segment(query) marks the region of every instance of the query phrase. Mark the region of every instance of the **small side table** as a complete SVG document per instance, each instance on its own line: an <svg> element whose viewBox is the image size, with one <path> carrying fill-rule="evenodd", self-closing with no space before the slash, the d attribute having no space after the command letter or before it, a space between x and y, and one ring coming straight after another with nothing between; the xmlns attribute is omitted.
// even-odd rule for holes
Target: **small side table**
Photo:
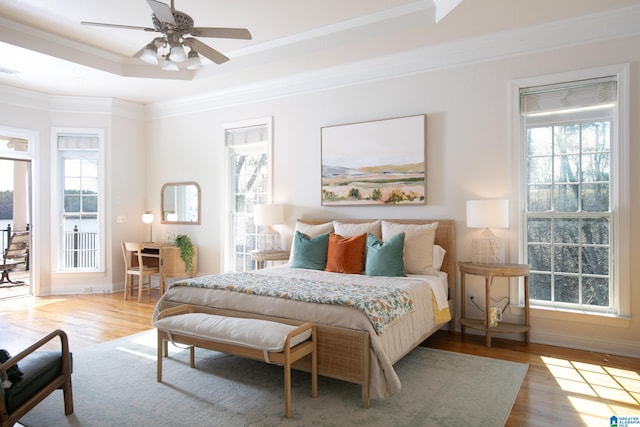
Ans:
<svg viewBox="0 0 640 427"><path fill-rule="evenodd" d="M252 259L256 260L256 266L258 270L264 268L264 263L267 261L284 261L289 259L290 253L289 251L267 251L253 250L249 253Z"/></svg>
<svg viewBox="0 0 640 427"><path fill-rule="evenodd" d="M458 264L461 274L461 316L460 320L461 332L463 335L465 327L485 331L486 337L486 346L491 347L491 336L492 332L505 333L524 333L525 342L529 344L530 334L529 291L529 276L530 266L527 264L476 264L469 262L459 262ZM492 327L490 320L491 292L491 287L494 277L524 277L525 306L524 310L525 318L524 324L517 324L504 322L500 322L497 326ZM481 276L485 277L485 299L486 303L484 320L472 319L465 318L466 304L465 281L466 274Z"/></svg>

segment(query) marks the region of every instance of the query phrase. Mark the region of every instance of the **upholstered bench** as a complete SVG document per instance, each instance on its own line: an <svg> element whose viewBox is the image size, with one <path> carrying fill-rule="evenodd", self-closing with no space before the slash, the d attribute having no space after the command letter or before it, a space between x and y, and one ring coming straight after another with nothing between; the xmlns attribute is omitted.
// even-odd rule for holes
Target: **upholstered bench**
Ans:
<svg viewBox="0 0 640 427"><path fill-rule="evenodd" d="M198 347L281 365L284 367L285 415L289 419L291 410L291 365L298 360L311 354L312 397L317 397L317 347L315 325L311 323L305 323L299 326L258 319L223 316L196 311L194 307L185 305L162 310L153 325L158 331L157 381L162 381L162 360L167 341L190 346L190 367L195 366L194 349Z"/></svg>

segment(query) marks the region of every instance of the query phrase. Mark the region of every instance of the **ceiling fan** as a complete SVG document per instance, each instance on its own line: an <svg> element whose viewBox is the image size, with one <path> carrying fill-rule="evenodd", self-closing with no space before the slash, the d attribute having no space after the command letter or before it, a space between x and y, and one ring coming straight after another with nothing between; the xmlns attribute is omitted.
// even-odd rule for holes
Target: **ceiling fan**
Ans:
<svg viewBox="0 0 640 427"><path fill-rule="evenodd" d="M156 0L146 0L152 10L152 18L153 28L83 21L80 24L87 25L139 30L162 33L133 56L152 64L158 64L158 49L163 48L165 53L160 56L164 58L163 69L178 71L177 63L187 61L187 69L199 69L202 65L198 53L219 65L229 60L227 56L193 37L208 37L251 40L251 33L246 28L230 28L194 27L194 21L189 15L174 8L174 0L171 0L171 6ZM188 47L188 54L184 49Z"/></svg>

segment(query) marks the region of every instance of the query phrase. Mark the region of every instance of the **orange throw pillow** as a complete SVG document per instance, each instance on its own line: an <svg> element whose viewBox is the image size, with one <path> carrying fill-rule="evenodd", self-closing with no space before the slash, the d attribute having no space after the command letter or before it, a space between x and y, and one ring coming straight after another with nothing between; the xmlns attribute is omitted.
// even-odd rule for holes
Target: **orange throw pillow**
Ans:
<svg viewBox="0 0 640 427"><path fill-rule="evenodd" d="M366 234L345 238L335 233L331 233L329 239L327 261L325 271L350 274L361 274L363 269L364 261L364 250L366 242Z"/></svg>

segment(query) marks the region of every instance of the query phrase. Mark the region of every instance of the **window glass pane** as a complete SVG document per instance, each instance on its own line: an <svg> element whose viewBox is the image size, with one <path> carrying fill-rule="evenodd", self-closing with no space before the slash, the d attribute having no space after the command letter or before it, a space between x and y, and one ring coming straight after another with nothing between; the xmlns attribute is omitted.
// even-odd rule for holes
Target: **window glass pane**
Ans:
<svg viewBox="0 0 640 427"><path fill-rule="evenodd" d="M603 183L601 184L584 184L581 191L582 201L582 209L587 212L605 212L609 211L609 189L610 187L608 183Z"/></svg>
<svg viewBox="0 0 640 427"><path fill-rule="evenodd" d="M580 153L580 125L574 124L575 125L554 126L554 155L560 155L575 154Z"/></svg>
<svg viewBox="0 0 640 427"><path fill-rule="evenodd" d="M532 273L530 276L530 298L532 299L546 301L551 301L551 275L547 274Z"/></svg>
<svg viewBox="0 0 640 427"><path fill-rule="evenodd" d="M582 220L581 227L581 241L586 244L609 245L609 218L586 218Z"/></svg>
<svg viewBox="0 0 640 427"><path fill-rule="evenodd" d="M531 270L538 271L546 271L551 272L551 245L528 245L528 258L527 263L531 265Z"/></svg>
<svg viewBox="0 0 640 427"><path fill-rule="evenodd" d="M65 191L64 202L64 212L70 213L73 212L80 212L80 208L81 204L80 199L80 195L76 193L76 194L70 193L75 190L69 190Z"/></svg>
<svg viewBox="0 0 640 427"><path fill-rule="evenodd" d="M565 184L555 186L554 191L554 198L555 196L554 205L555 211L560 212L574 212L578 211L579 184Z"/></svg>
<svg viewBox="0 0 640 427"><path fill-rule="evenodd" d="M582 151L587 153L600 152L610 152L610 123L607 121L602 122L586 123L582 125Z"/></svg>
<svg viewBox="0 0 640 427"><path fill-rule="evenodd" d="M529 158L528 165L528 179L530 184L548 184L552 183L552 157L547 156L545 157L533 157Z"/></svg>
<svg viewBox="0 0 640 427"><path fill-rule="evenodd" d="M552 200L551 194L552 194L552 185L529 185L528 188L528 212L546 212L551 210Z"/></svg>
<svg viewBox="0 0 640 427"><path fill-rule="evenodd" d="M563 243L568 243L577 244L579 241L579 219L558 219L554 221L553 240L554 242Z"/></svg>
<svg viewBox="0 0 640 427"><path fill-rule="evenodd" d="M581 177L583 182L608 182L609 178L609 154L600 152L601 153L592 153L584 154L581 158Z"/></svg>
<svg viewBox="0 0 640 427"><path fill-rule="evenodd" d="M67 175L64 180L64 189L67 191L74 191L79 192L82 186L81 185L81 181L80 177Z"/></svg>
<svg viewBox="0 0 640 427"><path fill-rule="evenodd" d="M531 218L527 223L527 231L528 241L532 242L551 243L551 228L552 220L547 218Z"/></svg>
<svg viewBox="0 0 640 427"><path fill-rule="evenodd" d="M609 279L600 277L585 277L583 280L583 304L605 307L609 306Z"/></svg>
<svg viewBox="0 0 640 427"><path fill-rule="evenodd" d="M577 273L579 272L579 248L576 246L556 246L554 248L554 272Z"/></svg>
<svg viewBox="0 0 640 427"><path fill-rule="evenodd" d="M527 129L528 145L528 154L532 156L551 155L553 146L552 129L551 127L535 127Z"/></svg>
<svg viewBox="0 0 640 427"><path fill-rule="evenodd" d="M95 195L82 196L82 212L87 213L97 213L98 211L98 199L97 194Z"/></svg>
<svg viewBox="0 0 640 427"><path fill-rule="evenodd" d="M579 304L579 288L580 290L579 281L579 276L554 275L554 301L558 302Z"/></svg>
<svg viewBox="0 0 640 427"><path fill-rule="evenodd" d="M609 247L597 247L587 246L582 248L582 273L586 274L609 275Z"/></svg>

